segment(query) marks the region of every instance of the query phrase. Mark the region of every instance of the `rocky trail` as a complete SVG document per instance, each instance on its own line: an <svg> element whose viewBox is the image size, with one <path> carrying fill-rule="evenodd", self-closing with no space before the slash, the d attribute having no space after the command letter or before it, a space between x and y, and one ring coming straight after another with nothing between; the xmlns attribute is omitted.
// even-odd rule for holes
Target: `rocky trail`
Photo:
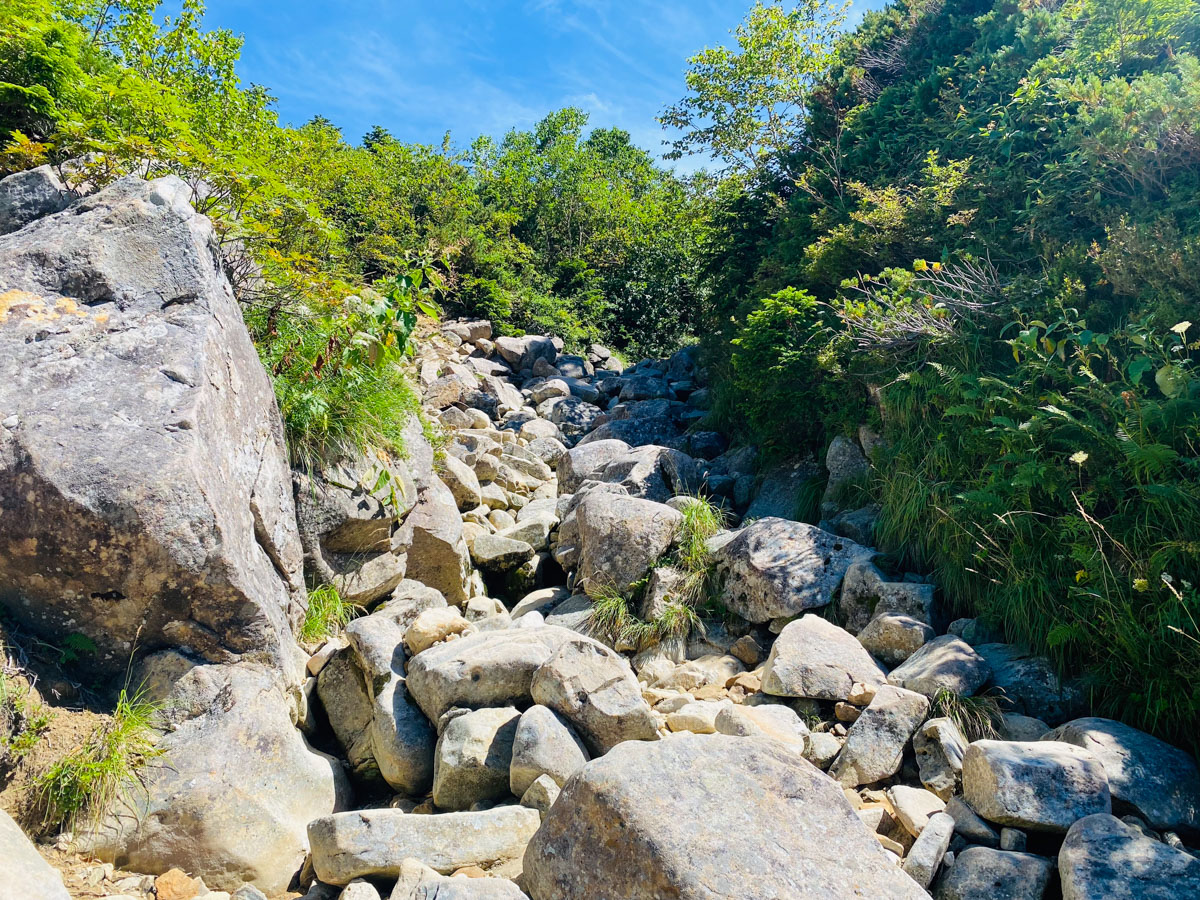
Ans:
<svg viewBox="0 0 1200 900"><path fill-rule="evenodd" d="M572 356L554 336L498 337L487 321L445 321L421 341L413 366L429 428L411 422L404 458L368 454L293 472L271 386L245 330L208 220L192 211L183 182L125 180L78 200L42 168L0 181L0 605L19 628L51 639L86 634L96 678L118 678L136 647L134 680L165 705L160 752L104 819L36 846L0 811L0 899L57 900L70 896L58 873L66 854L95 875L69 880L75 896L135 900L307 897L311 900L535 900L889 898L992 900L1200 897L1200 772L1189 754L1114 720L1089 717L1084 690L975 620L948 621L938 586L919 573L890 572L872 546L873 508L843 508L844 487L868 471L877 435L837 438L823 460L761 471L754 449L704 427L711 386L694 348L627 367L601 345ZM306 571L364 611L332 639L301 647ZM795 521L800 486L826 475L820 526ZM698 511L718 508L725 520L714 534L697 531ZM964 709L993 709L982 735Z"/></svg>

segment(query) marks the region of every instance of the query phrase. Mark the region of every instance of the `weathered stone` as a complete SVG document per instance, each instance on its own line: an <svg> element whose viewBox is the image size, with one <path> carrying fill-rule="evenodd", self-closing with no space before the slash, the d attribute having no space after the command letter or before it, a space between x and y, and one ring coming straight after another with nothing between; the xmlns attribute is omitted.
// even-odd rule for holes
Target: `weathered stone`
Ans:
<svg viewBox="0 0 1200 900"><path fill-rule="evenodd" d="M471 624L457 608L445 607L426 610L419 615L404 635L404 642L411 656L417 655L435 644L446 640L452 635L458 635L471 631Z"/></svg>
<svg viewBox="0 0 1200 900"><path fill-rule="evenodd" d="M1038 830L1063 832L1079 819L1094 813L1111 811L1109 786L1103 767L1091 753L1071 744L1053 741L1019 743L983 740L969 744L963 760L963 798L981 817L998 824Z"/></svg>
<svg viewBox="0 0 1200 900"><path fill-rule="evenodd" d="M1003 713L997 727L1001 739L1012 741L1034 741L1039 740L1051 730L1048 724L1039 719L1014 713Z"/></svg>
<svg viewBox="0 0 1200 900"><path fill-rule="evenodd" d="M531 703L530 687L535 671L565 642L579 637L575 632L550 626L479 633L431 647L408 661L407 689L431 721L436 721L453 706L472 707L504 705L526 706Z"/></svg>
<svg viewBox="0 0 1200 900"><path fill-rule="evenodd" d="M561 788L549 775L543 774L536 779L522 795L520 802L522 806L538 810L543 819L557 799L561 792Z"/></svg>
<svg viewBox="0 0 1200 900"><path fill-rule="evenodd" d="M1078 820L1069 828L1058 858L1058 869L1062 887L1063 900L1115 900L1122 897L1131 900L1186 900L1200 896L1200 859L1145 835L1111 815L1093 814Z"/></svg>
<svg viewBox="0 0 1200 900"><path fill-rule="evenodd" d="M714 721L715 730L720 733L742 737L757 736L779 741L798 753L804 754L810 731L796 712L788 707L780 704L772 704L753 707L725 704L719 708Z"/></svg>
<svg viewBox="0 0 1200 900"><path fill-rule="evenodd" d="M928 712L930 702L921 694L884 684L878 690L874 698L850 728L841 752L830 770L830 775L845 786L850 787L877 782L894 774L900 769L904 750L909 740Z"/></svg>
<svg viewBox="0 0 1200 900"><path fill-rule="evenodd" d="M716 720L722 710L732 706L731 700L700 700L686 703L666 716L667 727L672 732L688 732L700 734L717 733Z"/></svg>
<svg viewBox="0 0 1200 900"><path fill-rule="evenodd" d="M374 715L371 697L364 675L355 662L353 652L347 647L334 653L319 674L317 692L334 734L355 774L364 779L373 778L377 768L374 759L371 732L371 726Z"/></svg>
<svg viewBox="0 0 1200 900"><path fill-rule="evenodd" d="M466 877L459 875L452 877L441 875L418 860L409 858L401 862L398 880L391 893L390 900L528 900L525 894L511 881L497 877ZM468 867L465 871L483 871L475 867Z"/></svg>
<svg viewBox="0 0 1200 900"><path fill-rule="evenodd" d="M509 794L509 774L519 713L514 707L476 709L451 719L438 739L434 765L433 800L439 808L447 810L467 810L477 803L501 798Z"/></svg>
<svg viewBox="0 0 1200 900"><path fill-rule="evenodd" d="M536 360L543 359L552 364L557 356L557 351L552 340L548 336L528 335L521 337L500 336L494 342L497 353L516 371L532 368Z"/></svg>
<svg viewBox="0 0 1200 900"><path fill-rule="evenodd" d="M925 623L906 615L885 612L876 615L858 635L858 639L870 654L888 666L896 666L904 662L928 642L934 639L934 630Z"/></svg>
<svg viewBox="0 0 1200 900"><path fill-rule="evenodd" d="M887 789L887 797L892 805L895 818L908 833L915 838L923 831L931 817L945 810L946 803L930 791L905 785L896 785Z"/></svg>
<svg viewBox="0 0 1200 900"><path fill-rule="evenodd" d="M380 895L376 888L368 882L356 880L347 886L340 895L339 900L380 900Z"/></svg>
<svg viewBox="0 0 1200 900"><path fill-rule="evenodd" d="M861 449L853 440L841 435L836 435L830 445L826 454L825 466L828 473L826 488L821 503L821 517L828 519L845 507L845 493L848 488L865 478L870 468L869 464Z"/></svg>
<svg viewBox="0 0 1200 900"><path fill-rule="evenodd" d="M427 791L432 783L436 734L428 720L408 695L406 680L398 677L390 680L373 698L370 736L372 755L381 776L393 790L417 796Z"/></svg>
<svg viewBox="0 0 1200 900"><path fill-rule="evenodd" d="M746 518L759 519L770 517L796 520L801 496L810 482L820 477L820 469L816 462L810 459L781 465L769 471L764 475L756 496L746 512Z"/></svg>
<svg viewBox="0 0 1200 900"><path fill-rule="evenodd" d="M63 883L61 875L46 862L18 825L4 810L0 808L0 858L2 862L3 876L0 880L0 900L70 900L70 896ZM6 182L0 182L1 189Z"/></svg>
<svg viewBox="0 0 1200 900"><path fill-rule="evenodd" d="M410 814L392 809L377 809L348 812L314 819L308 827L314 870L321 882L342 886L357 878L399 878L401 862L414 857L443 875L471 865L506 876L517 876L527 843L540 826L539 812L518 806L503 806L481 812L458 812L435 815Z"/></svg>
<svg viewBox="0 0 1200 900"><path fill-rule="evenodd" d="M887 680L891 684L921 693L933 699L941 690L948 690L960 696L970 696L987 682L990 672L988 665L966 642L956 636L947 634L934 639L920 648L901 665L889 674Z"/></svg>
<svg viewBox="0 0 1200 900"><path fill-rule="evenodd" d="M604 645L585 638L576 638L562 644L548 660L533 674L531 694L534 701L560 714L577 728L584 741L594 753L603 754L621 742L632 740L655 740L658 736L654 717L627 662Z"/></svg>
<svg viewBox="0 0 1200 900"><path fill-rule="evenodd" d="M276 673L255 664L227 666L197 666L179 679L165 707L172 727L158 742L167 764L142 768L138 782L122 792L112 814L80 842L97 857L139 872L158 873L182 866L216 889L234 889L248 882L271 894L284 891L307 851L305 828L310 820L342 808L349 803L349 790L337 760L311 750L289 720L288 705Z"/></svg>
<svg viewBox="0 0 1200 900"><path fill-rule="evenodd" d="M1035 717L1055 726L1081 714L1086 706L1083 690L1078 682L1060 680L1048 658L1033 655L1019 647L1008 644L992 643L976 645L975 649L987 663L991 671L991 684L1014 712Z"/></svg>
<svg viewBox="0 0 1200 900"><path fill-rule="evenodd" d="M669 897L687 900L722 897L868 898L918 900L926 895L893 864L854 813L839 789L796 753L777 742L757 737L681 734L653 743L625 743L587 766L568 782L526 852L524 884L533 900L559 900L566 897L618 897L634 900Z"/></svg>
<svg viewBox="0 0 1200 900"><path fill-rule="evenodd" d="M934 893L936 900L1043 900L1054 871L1054 860L1031 854L1006 852L972 845L956 855L954 865L945 872Z"/></svg>
<svg viewBox="0 0 1200 900"><path fill-rule="evenodd" d="M175 176L148 182L131 176L0 239L0 410L0 517L0 604L27 627L60 640L67 633L86 635L99 649L81 663L112 675L123 670L133 648L184 647L210 661L225 662L247 653L287 668L295 648L292 632L304 613L302 558L282 425L272 387L246 331L236 300L221 267L214 227L189 206L190 189Z"/></svg>
<svg viewBox="0 0 1200 900"><path fill-rule="evenodd" d="M724 579L723 601L729 609L751 622L762 623L781 616L792 616L830 603L849 565L870 558L875 552L810 525L776 518L758 520L731 535L719 535L710 541L716 567Z"/></svg>
<svg viewBox="0 0 1200 900"><path fill-rule="evenodd" d="M828 732L812 732L807 736L805 745L804 756L809 762L823 770L827 770L840 753L843 745L842 739Z"/></svg>
<svg viewBox="0 0 1200 900"><path fill-rule="evenodd" d="M453 496L459 510L464 511L478 507L482 502L481 487L478 479L472 468L452 455L446 453L441 462L441 479Z"/></svg>
<svg viewBox="0 0 1200 900"><path fill-rule="evenodd" d="M943 812L931 816L926 826L915 840L903 863L902 870L922 887L928 888L937 872L947 851L954 832L954 820Z"/></svg>
<svg viewBox="0 0 1200 900"><path fill-rule="evenodd" d="M461 606L467 599L465 583L469 568L469 557L457 504L449 489L435 476L426 488L420 491L417 504L408 515L397 537L398 541L408 547L407 577L437 590L452 604Z"/></svg>
<svg viewBox="0 0 1200 900"><path fill-rule="evenodd" d="M653 445L634 448L610 461L591 476L604 482L622 484L631 496L663 503L677 495L692 493L699 490L701 480L698 467L692 458L677 450Z"/></svg>
<svg viewBox="0 0 1200 900"><path fill-rule="evenodd" d="M956 832L969 842L993 848L999 847L999 837L995 830L972 810L960 797L953 797L946 803L945 812L955 820L956 826Z"/></svg>
<svg viewBox="0 0 1200 900"><path fill-rule="evenodd" d="M676 667L669 676L655 683L655 687L680 691L694 691L709 685L722 687L731 679L745 671L745 666L733 656L711 654L687 662Z"/></svg>
<svg viewBox="0 0 1200 900"><path fill-rule="evenodd" d="M330 553L355 554L388 552L391 548L391 536L396 522L406 514L416 502L417 492L414 480L403 462L369 455L355 455L316 468L311 473L302 471L294 473L297 514L302 532L316 537L321 550Z"/></svg>
<svg viewBox="0 0 1200 900"><path fill-rule="evenodd" d="M905 615L930 625L934 624L934 585L903 581L889 582L878 568L869 562L858 562L847 568L838 602L838 608L847 629L858 634L875 616L885 612Z"/></svg>
<svg viewBox="0 0 1200 900"><path fill-rule="evenodd" d="M44 165L36 168L18 172L0 180L0 235L9 234L41 218L60 212L70 204L73 196L50 165Z"/></svg>
<svg viewBox="0 0 1200 900"><path fill-rule="evenodd" d="M535 556L535 549L528 543L499 535L486 533L478 536L471 546L471 557L475 564L481 569L487 572L502 573L515 569Z"/></svg>
<svg viewBox="0 0 1200 900"><path fill-rule="evenodd" d="M686 441L679 425L669 416L646 416L605 422L596 426L580 440L577 446L586 446L598 441L613 440L621 441L631 446L655 445L679 449Z"/></svg>
<svg viewBox="0 0 1200 900"><path fill-rule="evenodd" d="M913 744L922 783L926 788L948 802L958 789L961 782L962 762L968 743L952 719L940 717L925 722L913 737Z"/></svg>
<svg viewBox="0 0 1200 900"><path fill-rule="evenodd" d="M590 635L591 630L590 625L595 604L593 600L585 594L579 594L570 597L552 610L545 618L547 624L569 629L580 634Z"/></svg>
<svg viewBox="0 0 1200 900"><path fill-rule="evenodd" d="M520 796L542 775L549 776L560 787L589 760L589 755L582 743L567 724L554 712L545 706L534 705L521 715L515 734L509 776L509 786L513 795Z"/></svg>
<svg viewBox="0 0 1200 900"><path fill-rule="evenodd" d="M593 479L609 462L629 452L630 445L617 439L608 441L598 441L582 444L568 451L559 461L557 467L560 493L568 494L577 490L585 480Z"/></svg>
<svg viewBox="0 0 1200 900"><path fill-rule="evenodd" d="M1090 752L1103 766L1110 788L1115 812L1134 812L1156 830L1180 829L1200 832L1200 772L1189 754L1135 728L1110 719L1098 718L1082 718L1067 723L1044 735L1043 740L1061 741L1079 746Z"/></svg>
<svg viewBox="0 0 1200 900"><path fill-rule="evenodd" d="M557 586L540 589L529 593L509 611L515 620L535 610L544 616L560 604L572 596L572 592L564 586Z"/></svg>
<svg viewBox="0 0 1200 900"><path fill-rule="evenodd" d="M605 590L625 591L647 573L655 561L670 548L682 518L681 514L665 505L637 498L596 493L587 495L575 511L579 538L580 554L576 585L583 585L590 595Z"/></svg>
<svg viewBox="0 0 1200 900"><path fill-rule="evenodd" d="M847 699L854 684L859 683L880 686L886 683L885 673L853 636L818 616L810 614L787 625L773 644L763 671L762 687L764 692L778 696L803 697L835 701Z"/></svg>

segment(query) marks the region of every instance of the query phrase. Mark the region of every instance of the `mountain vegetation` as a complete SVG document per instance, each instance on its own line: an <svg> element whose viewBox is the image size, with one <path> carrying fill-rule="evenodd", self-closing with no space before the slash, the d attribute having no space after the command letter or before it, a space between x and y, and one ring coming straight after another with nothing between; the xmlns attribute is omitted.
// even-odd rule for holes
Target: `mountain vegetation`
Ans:
<svg viewBox="0 0 1200 900"><path fill-rule="evenodd" d="M1200 716L1200 508L1200 10L1188 0L922 0L894 3L848 28L845 8L816 0L755 4L726 48L704 50L690 61L683 97L661 117L677 134L672 156L702 153L719 171L682 178L616 129L592 129L579 109L553 111L533 128L461 147L408 145L378 128L356 142L319 117L298 128L280 124L267 89L238 81L239 38L205 28L200 0L165 18L156 0L0 0L0 175L49 161L76 183L175 173L194 186L196 206L217 221L231 279L278 394L298 461L352 447L400 448L403 412L418 404L399 367L423 311L488 318L508 333L555 332L572 347L603 340L630 356L701 342L720 385L709 423L776 458L814 453L865 423L882 436L864 498L879 505L878 546L908 566L934 573L947 602L1088 677L1096 707L1170 739L1195 745Z"/></svg>

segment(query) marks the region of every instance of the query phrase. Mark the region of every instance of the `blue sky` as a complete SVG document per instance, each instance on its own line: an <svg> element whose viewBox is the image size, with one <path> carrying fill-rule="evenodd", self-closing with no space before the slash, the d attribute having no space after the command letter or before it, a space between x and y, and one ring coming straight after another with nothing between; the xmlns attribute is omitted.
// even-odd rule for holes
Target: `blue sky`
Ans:
<svg viewBox="0 0 1200 900"><path fill-rule="evenodd" d="M208 27L226 27L245 36L240 77L271 88L283 120L299 125L318 113L332 120L355 143L372 125L381 124L401 140L437 144L448 129L456 146L466 146L479 134L501 136L512 127L527 128L553 109L573 104L589 112L592 126L617 126L628 130L642 147L661 152L662 132L654 119L659 110L682 95L686 58L701 48L730 41L729 32L749 9L749 0L443 0L420 2L413 0L208 0ZM884 0L855 0L855 11L881 6Z"/></svg>

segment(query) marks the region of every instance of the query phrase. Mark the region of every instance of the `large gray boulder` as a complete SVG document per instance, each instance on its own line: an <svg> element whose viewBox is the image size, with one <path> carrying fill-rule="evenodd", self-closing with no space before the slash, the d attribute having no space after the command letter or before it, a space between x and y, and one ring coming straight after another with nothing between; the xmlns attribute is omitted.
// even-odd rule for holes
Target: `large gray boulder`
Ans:
<svg viewBox="0 0 1200 900"><path fill-rule="evenodd" d="M276 673L262 666L244 663L230 666L198 666L181 677L165 702L171 728L160 740L163 760L140 771L140 780L122 792L114 810L81 844L101 859L138 872L160 874L176 866L204 879L212 889L233 891L247 881L270 895L284 891L307 852L306 827L310 821L349 806L350 794L339 762L312 750L289 720L289 704Z"/></svg>
<svg viewBox="0 0 1200 900"><path fill-rule="evenodd" d="M730 535L722 534L710 540L716 567L724 579L723 601L729 609L751 622L763 623L779 617L794 616L807 610L826 606L831 602L848 567L853 563L870 559L875 551L807 524L776 518L758 520Z"/></svg>
<svg viewBox="0 0 1200 900"><path fill-rule="evenodd" d="M11 233L38 219L59 212L68 206L73 196L49 164L36 168L19 172L0 180L0 235Z"/></svg>
<svg viewBox="0 0 1200 900"><path fill-rule="evenodd" d="M622 484L632 496L664 503L676 495L697 493L701 485L700 469L692 458L677 450L652 445L632 449L626 453L613 459L592 477L605 482Z"/></svg>
<svg viewBox="0 0 1200 900"><path fill-rule="evenodd" d="M861 632L873 618L884 613L907 616L930 625L934 625L934 608L935 588L932 584L902 581L888 581L884 575L872 562L860 562L852 565L846 570L838 600L838 610L846 628L855 633Z"/></svg>
<svg viewBox="0 0 1200 900"><path fill-rule="evenodd" d="M432 646L408 660L407 689L431 721L436 722L450 707L513 706L526 707L533 701L530 692L534 673L564 642L580 637L574 631L551 626L483 632Z"/></svg>
<svg viewBox="0 0 1200 900"><path fill-rule="evenodd" d="M591 758L586 749L567 723L548 707L535 705L521 714L516 730L509 773L511 794L520 797L540 776L547 775L560 787Z"/></svg>
<svg viewBox="0 0 1200 900"><path fill-rule="evenodd" d="M617 440L602 440L580 445L570 450L557 461L557 469L560 493L567 494L575 492L585 480L595 479L596 475L610 462L628 453L631 448L626 442Z"/></svg>
<svg viewBox="0 0 1200 900"><path fill-rule="evenodd" d="M1063 900L1192 900L1200 895L1200 858L1158 841L1111 815L1096 814L1080 819L1071 826L1060 850L1058 864Z"/></svg>
<svg viewBox="0 0 1200 900"><path fill-rule="evenodd" d="M927 895L894 865L855 814L838 786L786 745L767 738L683 733L652 743L628 742L584 767L565 787L526 851L523 884L533 900L617 896L626 900L712 900L719 897L803 898L837 900L849 897L918 900Z"/></svg>
<svg viewBox="0 0 1200 900"><path fill-rule="evenodd" d="M855 682L877 687L886 684L886 673L854 637L837 626L815 615L809 614L785 626L772 646L762 674L762 690L767 694L835 701L848 699Z"/></svg>
<svg viewBox="0 0 1200 900"><path fill-rule="evenodd" d="M936 697L940 691L947 690L960 696L970 696L988 681L990 669L984 659L963 640L955 635L947 634L936 638L922 646L888 676L888 683L921 693L931 698Z"/></svg>
<svg viewBox="0 0 1200 900"><path fill-rule="evenodd" d="M1112 812L1108 782L1102 765L1091 753L1071 744L1051 741L1015 742L980 740L969 745L964 756L962 776L964 799L973 810L987 820L1001 825L1034 830L1064 832L1078 819L1096 813Z"/></svg>
<svg viewBox="0 0 1200 900"><path fill-rule="evenodd" d="M286 669L294 651L292 632L304 612L302 556L282 425L271 384L252 345L221 263L216 235L209 220L193 211L185 183L171 176L150 183L131 177L0 239L0 410L0 604L26 626L53 637L82 632L99 648L86 662L112 674L124 668L135 645L147 651L166 646L184 647L212 662L228 662L248 653Z"/></svg>
<svg viewBox="0 0 1200 900"><path fill-rule="evenodd" d="M1054 860L1023 852L1009 852L978 846L969 846L956 856L953 866L947 870L938 883L934 892L935 900L1042 900L1054 872Z"/></svg>
<svg viewBox="0 0 1200 900"><path fill-rule="evenodd" d="M543 359L552 364L557 357L557 350L551 337L535 335L528 335L520 337L501 336L495 339L495 349L504 360L517 372L532 368L537 359Z"/></svg>
<svg viewBox="0 0 1200 900"><path fill-rule="evenodd" d="M404 860L415 858L443 875L474 865L507 877L519 875L526 846L542 821L537 810L516 806L503 806L479 812L457 812L433 815L403 813L396 809L372 809L315 818L307 827L316 877L326 884L344 885L357 878L398 878Z"/></svg>
<svg viewBox="0 0 1200 900"><path fill-rule="evenodd" d="M1013 712L1038 718L1054 727L1082 714L1086 709L1085 694L1079 682L1060 679L1051 661L1044 657L1037 656L1018 646L1000 643L976 644L974 648L987 664L991 672L990 685L997 689L1004 702Z"/></svg>
<svg viewBox="0 0 1200 900"><path fill-rule="evenodd" d="M850 728L841 752L828 773L846 787L854 787L883 780L899 772L905 748L913 734L928 713L929 701L921 694L887 685L878 688L874 698Z"/></svg>
<svg viewBox="0 0 1200 900"><path fill-rule="evenodd" d="M621 742L629 740L654 740L658 737L655 718L627 661L602 644L587 638L580 637L564 643L534 674L531 687L533 701L558 713L572 723L595 754L604 754Z"/></svg>
<svg viewBox="0 0 1200 900"><path fill-rule="evenodd" d="M777 466L764 474L757 494L747 510L746 517L751 519L778 518L793 520L798 519L798 508L801 496L809 483L820 477L820 468L816 462L810 459Z"/></svg>
<svg viewBox="0 0 1200 900"><path fill-rule="evenodd" d="M3 870L3 875L0 879L0 900L70 900L70 896L63 883L61 875L46 862L18 825L4 810L0 808L0 866Z"/></svg>
<svg viewBox="0 0 1200 900"><path fill-rule="evenodd" d="M389 900L529 900L515 883L504 878L490 877L444 876L414 858L401 861L398 879L391 892ZM344 892L338 900L349 900Z"/></svg>
<svg viewBox="0 0 1200 900"><path fill-rule="evenodd" d="M335 652L322 668L317 678L317 693L331 728L351 769L357 777L370 780L377 774L373 748L372 725L374 714L372 699L365 676L357 664L348 646Z"/></svg>
<svg viewBox="0 0 1200 900"><path fill-rule="evenodd" d="M679 512L666 505L638 498L597 492L587 495L575 511L580 551L576 585L582 585L592 597L607 589L624 593L647 573L672 544L683 518Z"/></svg>
<svg viewBox="0 0 1200 900"><path fill-rule="evenodd" d="M474 804L503 798L509 794L509 774L517 725L520 713L512 707L489 707L456 715L446 725L437 743L432 797L439 809L460 811L470 809Z"/></svg>
<svg viewBox="0 0 1200 900"><path fill-rule="evenodd" d="M1180 829L1200 832L1200 772L1194 759L1187 753L1135 728L1110 719L1090 717L1071 721L1044 735L1043 740L1061 741L1083 747L1099 760L1107 776L1115 810L1122 813L1131 812L1141 817L1155 830Z"/></svg>

